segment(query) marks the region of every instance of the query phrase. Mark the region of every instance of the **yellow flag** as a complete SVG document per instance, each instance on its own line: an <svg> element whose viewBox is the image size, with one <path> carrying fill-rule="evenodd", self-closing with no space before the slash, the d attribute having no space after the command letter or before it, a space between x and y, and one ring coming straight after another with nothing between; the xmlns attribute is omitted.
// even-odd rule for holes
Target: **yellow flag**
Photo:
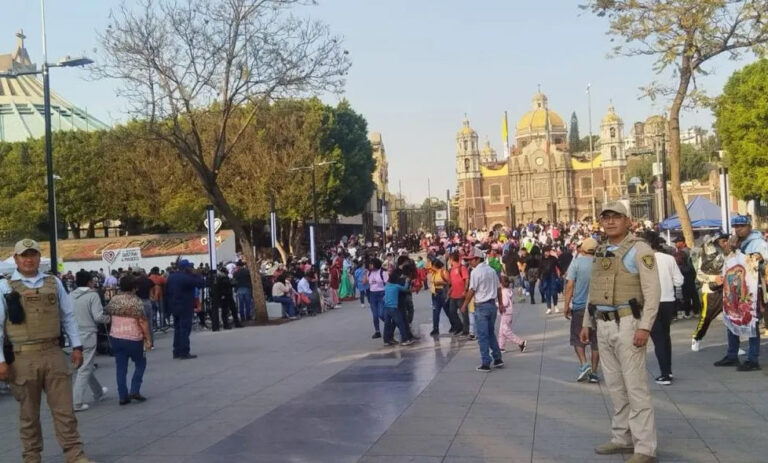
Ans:
<svg viewBox="0 0 768 463"><path fill-rule="evenodd" d="M502 136L504 144L508 143L508 130L507 113L505 112L504 114L502 126Z"/></svg>

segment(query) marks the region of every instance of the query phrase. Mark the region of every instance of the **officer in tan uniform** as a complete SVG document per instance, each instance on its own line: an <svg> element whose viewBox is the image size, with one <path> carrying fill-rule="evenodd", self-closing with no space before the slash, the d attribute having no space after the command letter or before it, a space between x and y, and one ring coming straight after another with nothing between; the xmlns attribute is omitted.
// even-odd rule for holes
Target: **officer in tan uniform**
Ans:
<svg viewBox="0 0 768 463"><path fill-rule="evenodd" d="M592 317L596 320L598 342L605 381L613 405L612 440L595 448L596 454L634 454L627 462L642 463L655 461L657 442L655 419L649 389L646 365L646 351L649 333L657 314L660 297L660 284L653 251L648 244L629 232L631 222L627 209L621 202L608 202L601 210L600 221L608 239L596 249L589 289L589 310L591 317L585 317L580 337L583 343L588 343Z"/></svg>
<svg viewBox="0 0 768 463"><path fill-rule="evenodd" d="M0 298L0 325L5 328L0 334L0 342L9 340L13 348L7 350L8 356L0 352L0 381L9 381L13 395L20 404L20 433L24 463L40 463L43 444L40 420L41 394L45 392L48 405L51 411L56 437L65 455L67 463L90 463L84 453L73 410L71 372L65 355L59 346L59 338L63 329L73 346L71 361L75 368L79 368L83 361L82 350L77 323L73 313L70 300L61 282L57 277L40 272L39 268L41 256L39 244L32 239L25 239L15 244L14 257L17 268L9 280L0 280L0 292L5 296Z"/></svg>

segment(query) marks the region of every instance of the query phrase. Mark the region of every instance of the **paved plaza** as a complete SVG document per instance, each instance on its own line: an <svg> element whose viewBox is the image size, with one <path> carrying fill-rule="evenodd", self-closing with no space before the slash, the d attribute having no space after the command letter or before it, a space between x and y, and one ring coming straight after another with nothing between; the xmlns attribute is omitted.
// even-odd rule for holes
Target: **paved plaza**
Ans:
<svg viewBox="0 0 768 463"><path fill-rule="evenodd" d="M88 454L98 462L163 463L274 462L446 463L592 461L624 461L621 456L597 457L591 449L609 438L609 400L604 386L574 382L576 361L567 339L568 323L561 314L545 316L541 305L517 304L517 333L529 340L529 352L506 354L506 367L484 375L473 370L480 363L476 343L441 336L437 342L425 334L431 329L429 299L425 293L416 297L416 315L422 340L413 347L384 348L379 340L371 340L370 312L354 301L320 316L277 326L255 327L219 333L193 333L192 348L201 357L190 361L171 360L171 334L159 335L158 349L150 353L143 391L149 401L120 407L115 396L113 359L99 356L98 378L111 389L108 400L77 416ZM763 437L768 423L768 370L745 373L711 366L724 352L724 329L720 320L715 321L700 353L691 353L689 336L695 320L673 323L675 385L652 387L659 433L659 460L666 462L758 462L768 460L768 441ZM17 428L17 403L9 396L0 396L0 462L21 462ZM62 462L47 409L43 410L46 462ZM649 351L648 363L651 374L658 374L656 359Z"/></svg>

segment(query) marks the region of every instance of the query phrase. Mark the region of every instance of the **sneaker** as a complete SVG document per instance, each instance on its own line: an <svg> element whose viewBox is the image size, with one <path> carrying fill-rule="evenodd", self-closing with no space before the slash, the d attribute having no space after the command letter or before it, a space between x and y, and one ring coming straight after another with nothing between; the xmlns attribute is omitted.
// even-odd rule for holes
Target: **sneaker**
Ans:
<svg viewBox="0 0 768 463"><path fill-rule="evenodd" d="M416 342L412 339L409 339L400 343L401 346L408 346L413 344Z"/></svg>
<svg viewBox="0 0 768 463"><path fill-rule="evenodd" d="M499 360L494 360L493 366L495 367L493 368L502 368L504 365L504 363L502 359L497 359Z"/></svg>
<svg viewBox="0 0 768 463"><path fill-rule="evenodd" d="M554 311L555 313L559 313L559 307L555 307Z"/></svg>
<svg viewBox="0 0 768 463"><path fill-rule="evenodd" d="M695 352L700 352L701 342L700 340L692 339L691 346L691 350Z"/></svg>
<svg viewBox="0 0 768 463"><path fill-rule="evenodd" d="M744 350L740 348L738 352L738 356L742 356L746 355L746 351L744 351Z"/></svg>
<svg viewBox="0 0 768 463"><path fill-rule="evenodd" d="M505 348L500 348L500 352L502 353L506 353L507 352Z"/></svg>
<svg viewBox="0 0 768 463"><path fill-rule="evenodd" d="M618 444L611 442L609 442L598 446L594 448L595 453L600 455L623 454L634 454L634 448L631 444L627 446Z"/></svg>
<svg viewBox="0 0 768 463"><path fill-rule="evenodd" d="M385 343L383 344L390 346L394 346L399 344L396 341L392 340L387 340L383 342Z"/></svg>
<svg viewBox="0 0 768 463"><path fill-rule="evenodd" d="M591 372L591 365L587 363L579 367L579 372L577 378L577 382L581 382L588 378L588 376Z"/></svg>
<svg viewBox="0 0 768 463"><path fill-rule="evenodd" d="M684 317L687 320L692 318L692 314L688 313L689 314L685 314Z"/></svg>
<svg viewBox="0 0 768 463"><path fill-rule="evenodd" d="M440 330L434 329L430 332L430 336L435 336L439 335L439 331Z"/></svg>
<svg viewBox="0 0 768 463"><path fill-rule="evenodd" d="M294 320L298 319L298 317L294 316L289 316L288 319L290 320Z"/></svg>
<svg viewBox="0 0 768 463"><path fill-rule="evenodd" d="M372 335L372 339L374 339L381 338L382 336L380 332L376 332Z"/></svg>
<svg viewBox="0 0 768 463"><path fill-rule="evenodd" d="M550 308L548 308L545 313L547 314L547 315L552 313L552 309Z"/></svg>
<svg viewBox="0 0 768 463"><path fill-rule="evenodd" d="M138 402L143 402L147 400L147 398L139 394L131 394L127 397L131 400L134 400Z"/></svg>
<svg viewBox="0 0 768 463"><path fill-rule="evenodd" d="M106 396L106 395L109 390L107 387L102 387L101 389L101 393L98 395L94 395L94 400L98 402L101 401L105 400Z"/></svg>
<svg viewBox="0 0 768 463"><path fill-rule="evenodd" d="M684 317L684 312L682 311L677 311L677 314L676 319L679 320L683 319Z"/></svg>
<svg viewBox="0 0 768 463"><path fill-rule="evenodd" d="M90 408L88 404L85 403L78 406L73 407L74 412L79 412L88 410Z"/></svg>
<svg viewBox="0 0 768 463"><path fill-rule="evenodd" d="M739 360L737 359L733 359L726 356L727 357L725 357L718 361L714 362L714 366L719 367L739 366L740 364Z"/></svg>
<svg viewBox="0 0 768 463"><path fill-rule="evenodd" d="M654 463L657 461L655 457L648 455L635 453L627 460L627 463Z"/></svg>
<svg viewBox="0 0 768 463"><path fill-rule="evenodd" d="M490 365L481 365L476 368L476 371L481 372L490 372L491 370Z"/></svg>
<svg viewBox="0 0 768 463"><path fill-rule="evenodd" d="M476 335L474 334L469 334L468 339L471 340L476 340Z"/></svg>
<svg viewBox="0 0 768 463"><path fill-rule="evenodd" d="M527 340L525 340L519 345L520 351L521 353L526 352L527 348Z"/></svg>
<svg viewBox="0 0 768 463"><path fill-rule="evenodd" d="M361 307L364 308L366 307L364 303L361 303Z"/></svg>
<svg viewBox="0 0 768 463"><path fill-rule="evenodd" d="M658 384L663 385L671 385L672 383L672 379L670 376L666 375L662 375L655 378L655 382Z"/></svg>
<svg viewBox="0 0 768 463"><path fill-rule="evenodd" d="M591 372L588 376L588 382L591 383L599 383L599 378L596 374L592 373Z"/></svg>
<svg viewBox="0 0 768 463"><path fill-rule="evenodd" d="M750 360L747 360L737 367L737 371L750 371L761 370L761 368L757 362L754 362Z"/></svg>

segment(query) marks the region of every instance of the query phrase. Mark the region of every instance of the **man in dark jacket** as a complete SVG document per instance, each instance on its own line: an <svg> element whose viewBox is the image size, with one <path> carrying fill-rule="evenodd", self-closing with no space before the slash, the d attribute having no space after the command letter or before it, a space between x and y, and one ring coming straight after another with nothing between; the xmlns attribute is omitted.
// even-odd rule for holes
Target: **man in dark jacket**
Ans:
<svg viewBox="0 0 768 463"><path fill-rule="evenodd" d="M233 278L235 285L238 305L240 313L240 317L243 321L251 319L253 314L253 292L250 272L247 266L241 261L236 262L237 267L233 273Z"/></svg>
<svg viewBox="0 0 768 463"><path fill-rule="evenodd" d="M195 288L202 288L206 285L203 278L193 273L193 264L184 258L178 265L179 271L170 274L167 280L165 292L165 298L168 309L174 317L173 359L192 359L198 356L190 354L190 336L194 313L194 304Z"/></svg>
<svg viewBox="0 0 768 463"><path fill-rule="evenodd" d="M213 331L219 331L220 322L219 318L221 315L221 321L225 330L231 329L232 327L229 322L229 314L232 314L235 327L239 328L243 326L240 321L237 308L233 296L233 286L225 270L222 266L218 272L211 272L210 276L212 281L211 288L211 301L212 309L211 318Z"/></svg>

